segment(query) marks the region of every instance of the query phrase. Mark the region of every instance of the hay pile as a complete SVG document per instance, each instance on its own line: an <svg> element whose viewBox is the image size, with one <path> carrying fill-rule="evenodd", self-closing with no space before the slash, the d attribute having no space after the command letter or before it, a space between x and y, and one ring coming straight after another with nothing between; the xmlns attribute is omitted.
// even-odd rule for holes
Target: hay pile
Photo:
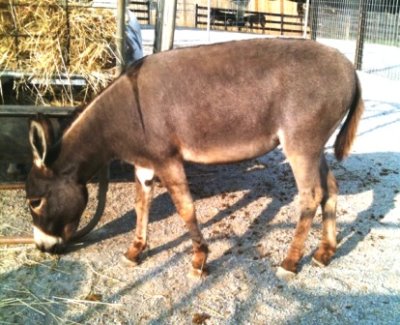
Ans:
<svg viewBox="0 0 400 325"><path fill-rule="evenodd" d="M0 0L0 72L4 75L17 72L25 75L18 84L19 91L23 90L25 96L28 89L36 104L73 105L83 101L87 101L108 84L115 74L116 56L115 45L116 19L113 11L109 9L91 8L91 1L75 0ZM83 77L86 82L79 97L68 82L64 82L64 86L56 85L54 81L62 79L68 81L78 76ZM31 80L36 80L32 85Z"/></svg>

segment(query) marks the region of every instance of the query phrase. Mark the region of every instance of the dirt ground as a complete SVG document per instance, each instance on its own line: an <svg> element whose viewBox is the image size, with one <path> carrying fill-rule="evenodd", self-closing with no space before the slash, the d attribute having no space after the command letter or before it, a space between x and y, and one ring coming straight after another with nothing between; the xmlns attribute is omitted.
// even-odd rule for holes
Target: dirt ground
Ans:
<svg viewBox="0 0 400 325"><path fill-rule="evenodd" d="M317 215L307 242L306 252L297 277L286 283L275 276L277 267L286 254L297 221L296 189L290 168L281 152L277 150L255 160L235 165L210 166L188 165L187 172L202 231L210 246L209 266L210 276L200 280L190 279L191 242L164 187L156 186L149 228L149 244L138 267L128 267L120 261L132 238L135 225L134 188L132 181L112 182L108 193L108 203L100 224L83 243L74 245L67 254L57 256L41 253L31 245L0 246L0 324L398 324L400 320L400 202L400 163L399 128L400 100L394 90L399 84L391 84L392 90L382 81L362 76L366 109L352 154L346 161L339 163L335 161L328 145L327 154L328 160L338 180L341 192L338 201L338 233L339 245L336 256L327 268L311 266L311 257L319 242L321 215ZM31 234L31 222L23 190L0 191L0 235ZM92 214L96 204L96 185L90 184L90 202L84 218Z"/></svg>

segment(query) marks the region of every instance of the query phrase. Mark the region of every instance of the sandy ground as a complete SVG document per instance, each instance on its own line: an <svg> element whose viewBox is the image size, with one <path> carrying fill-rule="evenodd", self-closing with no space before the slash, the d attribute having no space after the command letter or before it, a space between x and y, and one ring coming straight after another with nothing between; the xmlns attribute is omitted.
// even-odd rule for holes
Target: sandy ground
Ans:
<svg viewBox="0 0 400 325"><path fill-rule="evenodd" d="M366 109L351 156L343 163L336 163L328 145L327 157L340 185L341 194L338 201L338 251L332 263L326 268L311 266L311 257L319 242L321 215L317 215L307 243L306 252L298 275L288 283L275 277L276 268L286 254L297 221L296 191L291 171L281 152L277 150L250 162L226 166L186 166L201 228L211 250L209 259L210 275L202 280L194 280L188 277L191 255L191 243L166 191L160 186L156 187L149 228L149 245L138 267L128 267L120 261L133 236L135 217L133 206L135 193L132 182L113 182L110 187L107 207L101 223L82 244L75 245L68 254L57 256L41 253L31 246L0 247L0 323L9 324L288 324L398 324L400 320L400 207L400 142L400 83L361 73ZM0 192L0 234L31 232L30 220L22 190ZM91 198L86 217L94 210L96 185L90 185Z"/></svg>

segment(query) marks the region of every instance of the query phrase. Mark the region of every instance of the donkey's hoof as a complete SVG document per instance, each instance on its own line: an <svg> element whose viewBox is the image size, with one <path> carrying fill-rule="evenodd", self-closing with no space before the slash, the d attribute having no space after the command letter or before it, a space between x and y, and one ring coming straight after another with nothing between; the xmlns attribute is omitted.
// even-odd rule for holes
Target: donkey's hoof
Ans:
<svg viewBox="0 0 400 325"><path fill-rule="evenodd" d="M277 277L282 280L287 282L295 278L296 274L296 273L289 271L280 266L277 268L276 275Z"/></svg>
<svg viewBox="0 0 400 325"><path fill-rule="evenodd" d="M323 268L324 267L328 266L322 262L318 260L314 257L312 259L312 265Z"/></svg>
<svg viewBox="0 0 400 325"><path fill-rule="evenodd" d="M313 256L312 261L313 265L319 266L320 267L324 267L328 265L331 261L335 253L336 249L336 248L331 247L323 246L317 250Z"/></svg>
<svg viewBox="0 0 400 325"><path fill-rule="evenodd" d="M132 260L126 257L125 253L124 255L122 255L121 259L121 263L126 266L131 267L136 267L139 263L139 261L137 260Z"/></svg>
<svg viewBox="0 0 400 325"><path fill-rule="evenodd" d="M208 277L208 272L207 270L203 268L203 269L192 268L189 272L188 275L189 278L194 279L201 279L206 277L207 275Z"/></svg>

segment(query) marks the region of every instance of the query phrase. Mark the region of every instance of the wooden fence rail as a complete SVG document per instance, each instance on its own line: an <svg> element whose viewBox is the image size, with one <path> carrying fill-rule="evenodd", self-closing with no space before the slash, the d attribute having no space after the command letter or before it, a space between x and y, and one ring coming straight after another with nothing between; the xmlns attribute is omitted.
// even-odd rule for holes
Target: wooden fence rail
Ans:
<svg viewBox="0 0 400 325"><path fill-rule="evenodd" d="M226 30L233 27L240 31L244 28L252 30L258 30L264 32L277 32L281 35L290 34L290 35L297 34L302 35L304 26L303 17L298 15L293 15L272 13L251 11L244 11L240 13L236 10L222 8L210 7L210 25L213 30L222 27ZM195 27L200 28L207 25L208 7L196 5L195 12Z"/></svg>
<svg viewBox="0 0 400 325"><path fill-rule="evenodd" d="M127 8L135 13L137 20L142 24L150 24L150 16L151 18L150 9L150 1L128 1L128 5Z"/></svg>

